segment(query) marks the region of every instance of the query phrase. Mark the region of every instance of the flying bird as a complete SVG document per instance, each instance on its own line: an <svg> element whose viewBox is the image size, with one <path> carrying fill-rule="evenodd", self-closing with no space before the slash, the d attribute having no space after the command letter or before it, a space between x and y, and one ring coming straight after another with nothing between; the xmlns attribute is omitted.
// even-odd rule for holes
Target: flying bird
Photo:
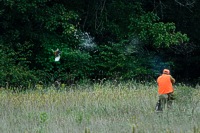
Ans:
<svg viewBox="0 0 200 133"><path fill-rule="evenodd" d="M55 56L55 61L59 61L61 56L61 52L62 53L58 48L54 51L55 50L52 50Z"/></svg>

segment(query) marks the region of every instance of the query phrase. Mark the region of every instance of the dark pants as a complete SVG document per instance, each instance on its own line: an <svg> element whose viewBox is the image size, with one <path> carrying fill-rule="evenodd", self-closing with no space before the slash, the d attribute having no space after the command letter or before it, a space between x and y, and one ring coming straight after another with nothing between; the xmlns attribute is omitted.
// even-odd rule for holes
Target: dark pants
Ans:
<svg viewBox="0 0 200 133"><path fill-rule="evenodd" d="M164 94L159 96L159 99L156 105L156 111L163 111L163 109L164 109L166 104L167 104L167 108L171 108L172 107L172 103L174 99L173 93L167 93L169 94Z"/></svg>

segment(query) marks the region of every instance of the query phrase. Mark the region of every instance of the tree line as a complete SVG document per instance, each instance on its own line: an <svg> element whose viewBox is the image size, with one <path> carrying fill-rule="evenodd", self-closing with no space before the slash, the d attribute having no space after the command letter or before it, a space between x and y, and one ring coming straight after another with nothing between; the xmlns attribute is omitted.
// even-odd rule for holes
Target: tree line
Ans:
<svg viewBox="0 0 200 133"><path fill-rule="evenodd" d="M180 80L193 80L198 81L198 71L199 65L198 61L199 53L198 38L199 26L198 22L200 10L198 9L199 2L192 0L181 1L177 0L161 1L163 0L148 0L144 1L138 0L133 1L127 0L75 0L71 1L59 0L35 0L31 1L27 0L2 0L0 3L0 61L0 83L2 87L8 84L11 86L22 86L26 87L31 84L41 82L49 84L55 81L59 81L68 84L85 79L93 80L106 79L111 80L120 79L125 80L129 79L144 80L154 80L159 74L163 68L168 68L172 70L174 77ZM54 55L52 51L58 48L62 51L60 62L54 62Z"/></svg>

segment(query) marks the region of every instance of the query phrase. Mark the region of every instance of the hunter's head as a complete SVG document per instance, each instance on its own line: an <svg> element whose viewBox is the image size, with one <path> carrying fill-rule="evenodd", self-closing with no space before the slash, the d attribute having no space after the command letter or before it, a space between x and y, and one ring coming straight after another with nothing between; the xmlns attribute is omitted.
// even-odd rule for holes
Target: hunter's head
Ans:
<svg viewBox="0 0 200 133"><path fill-rule="evenodd" d="M163 72L163 74L165 74L169 75L170 74L170 70L166 69L164 69Z"/></svg>

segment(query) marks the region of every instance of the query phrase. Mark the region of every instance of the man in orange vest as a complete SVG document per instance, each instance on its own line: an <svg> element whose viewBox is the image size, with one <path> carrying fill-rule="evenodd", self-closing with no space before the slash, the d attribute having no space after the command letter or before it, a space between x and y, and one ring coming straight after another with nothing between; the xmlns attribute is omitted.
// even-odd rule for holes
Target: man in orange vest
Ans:
<svg viewBox="0 0 200 133"><path fill-rule="evenodd" d="M159 99L156 105L156 111L163 111L164 106L165 108L165 106L167 102L167 107L170 108L172 104L172 100L174 100L173 93L174 92L173 85L175 83L175 79L170 75L170 70L166 69L164 69L163 72L164 73L157 78L158 88Z"/></svg>

